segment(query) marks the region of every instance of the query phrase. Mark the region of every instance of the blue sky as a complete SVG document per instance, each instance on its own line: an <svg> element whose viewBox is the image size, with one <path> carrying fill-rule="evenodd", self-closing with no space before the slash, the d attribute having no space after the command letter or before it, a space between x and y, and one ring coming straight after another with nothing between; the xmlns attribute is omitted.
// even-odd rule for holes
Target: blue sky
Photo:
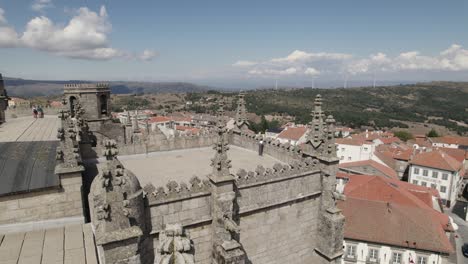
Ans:
<svg viewBox="0 0 468 264"><path fill-rule="evenodd" d="M224 86L267 85L276 80L284 84L309 85L312 78L317 81L368 80L375 78L382 80L468 80L468 3L462 0L441 1L430 0L394 1L335 0L311 1L193 1L59 0L0 0L0 72L7 76L40 79L134 80L143 81L185 81Z"/></svg>

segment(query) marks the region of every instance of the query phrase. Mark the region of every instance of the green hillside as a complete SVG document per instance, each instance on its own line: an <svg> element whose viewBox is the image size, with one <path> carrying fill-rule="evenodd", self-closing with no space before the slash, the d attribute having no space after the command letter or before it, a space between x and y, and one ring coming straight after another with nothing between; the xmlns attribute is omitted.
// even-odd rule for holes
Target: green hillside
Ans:
<svg viewBox="0 0 468 264"><path fill-rule="evenodd" d="M459 133L466 133L468 129L463 123L468 124L468 83L439 82L408 85L377 87L321 89L267 90L249 92L246 97L248 110L259 115L275 113L285 113L296 116L296 122L305 123L310 121L310 112L313 106L313 100L317 94L321 94L324 100L324 106L328 113L333 114L337 121L352 127L359 127L365 125L369 125L379 128L390 127L408 127L399 121L429 122L445 126ZM455 121L459 121L458 125Z"/></svg>

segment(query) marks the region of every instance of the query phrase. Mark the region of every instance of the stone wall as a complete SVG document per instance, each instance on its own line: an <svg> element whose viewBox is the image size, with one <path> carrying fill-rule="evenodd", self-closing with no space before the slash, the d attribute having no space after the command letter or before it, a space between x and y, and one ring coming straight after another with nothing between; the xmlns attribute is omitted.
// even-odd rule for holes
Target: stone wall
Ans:
<svg viewBox="0 0 468 264"><path fill-rule="evenodd" d="M194 255L196 263L211 263L210 261L212 246L211 223L211 199L210 186L208 182L203 182L197 177L193 177L188 185L184 183L180 184L173 182L168 183L166 188L160 187L156 189L151 185L145 186L144 190L148 193L148 202L151 219L151 233L154 237L154 244L155 263L159 263L161 256L157 249L159 246L159 235L167 225L174 224L182 224L188 236L194 242Z"/></svg>
<svg viewBox="0 0 468 264"><path fill-rule="evenodd" d="M60 178L61 188L57 188L31 192L32 193L19 194L0 197L0 210L9 212L0 215L0 225L16 223L21 223L70 217L83 217L83 210L81 189L82 183L81 173L77 173L66 176Z"/></svg>
<svg viewBox="0 0 468 264"><path fill-rule="evenodd" d="M299 159L300 159L301 153L300 149L296 146L292 145L288 143L282 144L278 141L273 140L268 138L264 139L263 136L242 132L240 133L236 132L231 133L230 143L237 146L255 151L258 151L259 147L259 141L263 139L264 145L263 153L271 156L286 163L290 163Z"/></svg>
<svg viewBox="0 0 468 264"><path fill-rule="evenodd" d="M240 223L241 232L240 237L240 242L243 246L249 263L259 264L288 263L314 263L314 252L316 232L318 218L319 198L316 196L305 200L301 200L291 203L269 209L262 210L252 214L243 214Z"/></svg>
<svg viewBox="0 0 468 264"><path fill-rule="evenodd" d="M235 214L241 228L239 238L247 257L248 263L284 263L288 261L292 263L313 263L315 255L314 251L316 230L318 221L321 192L321 179L318 160L306 159L308 160L296 161L289 165L275 164L274 168L264 168L260 166L254 171L249 172L241 170L235 175L236 183ZM188 183L169 182L166 187L156 188L150 184L144 187L148 200L148 205L151 217L152 234L154 238L153 244L155 251L155 264L161 256L157 250L159 243L159 233L169 224L181 224L192 241L195 247L194 254L196 263L211 263L212 241L212 199L210 182L201 180L195 177Z"/></svg>
<svg viewBox="0 0 468 264"><path fill-rule="evenodd" d="M159 131L150 132L149 134L145 133L137 133L132 135L131 129L125 128L120 124L114 123L106 122L94 133L98 142L104 142L105 139L113 139L121 143L118 147L119 153L121 155L128 155L148 153L152 152L174 150L192 148L198 148L212 146L216 138L212 133L208 132L197 135L178 135L171 137L167 137ZM100 153L103 147L101 143L101 145L98 144L96 152Z"/></svg>

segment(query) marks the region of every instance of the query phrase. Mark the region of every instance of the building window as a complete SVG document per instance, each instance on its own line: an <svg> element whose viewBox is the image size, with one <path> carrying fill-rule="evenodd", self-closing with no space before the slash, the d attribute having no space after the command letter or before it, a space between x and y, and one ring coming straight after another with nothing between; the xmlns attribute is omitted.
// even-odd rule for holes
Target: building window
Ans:
<svg viewBox="0 0 468 264"><path fill-rule="evenodd" d="M348 161L352 160L351 159L350 155L348 158Z"/></svg>
<svg viewBox="0 0 468 264"><path fill-rule="evenodd" d="M428 170L424 169L423 172L423 176L428 176Z"/></svg>
<svg viewBox="0 0 468 264"><path fill-rule="evenodd" d="M392 263L398 263L398 264L402 263L402 253L393 252L395 253L393 253Z"/></svg>
<svg viewBox="0 0 468 264"><path fill-rule="evenodd" d="M421 182L421 186L422 186L426 187L427 185L427 183L422 181Z"/></svg>
<svg viewBox="0 0 468 264"><path fill-rule="evenodd" d="M432 177L434 178L438 178L438 172L434 171L432 173Z"/></svg>
<svg viewBox="0 0 468 264"><path fill-rule="evenodd" d="M419 168L414 168L414 174L419 174Z"/></svg>
<svg viewBox="0 0 468 264"><path fill-rule="evenodd" d="M431 188L436 189L436 184L431 184Z"/></svg>
<svg viewBox="0 0 468 264"><path fill-rule="evenodd" d="M340 160L344 160L344 156L341 156Z"/></svg>
<svg viewBox="0 0 468 264"><path fill-rule="evenodd" d="M341 151L344 152L345 150L345 148L341 148Z"/></svg>
<svg viewBox="0 0 468 264"><path fill-rule="evenodd" d="M445 193L446 193L446 187L444 186L440 186L440 192Z"/></svg>
<svg viewBox="0 0 468 264"><path fill-rule="evenodd" d="M427 264L427 257L419 256L417 258L417 264Z"/></svg>
<svg viewBox="0 0 468 264"><path fill-rule="evenodd" d="M448 174L447 173L443 173L442 175L442 179L444 180L448 180Z"/></svg>
<svg viewBox="0 0 468 264"><path fill-rule="evenodd" d="M373 262L377 262L378 258L379 251L377 250L379 249L374 249L370 248L369 251L368 258L369 256L369 261Z"/></svg>
<svg viewBox="0 0 468 264"><path fill-rule="evenodd" d="M366 147L364 147L364 151L368 151L368 148Z"/></svg>
<svg viewBox="0 0 468 264"><path fill-rule="evenodd" d="M350 258L355 258L356 256L356 246L352 245L347 245L346 254L347 257Z"/></svg>
<svg viewBox="0 0 468 264"><path fill-rule="evenodd" d="M413 180L412 182L413 184L418 185L418 181L417 180Z"/></svg>

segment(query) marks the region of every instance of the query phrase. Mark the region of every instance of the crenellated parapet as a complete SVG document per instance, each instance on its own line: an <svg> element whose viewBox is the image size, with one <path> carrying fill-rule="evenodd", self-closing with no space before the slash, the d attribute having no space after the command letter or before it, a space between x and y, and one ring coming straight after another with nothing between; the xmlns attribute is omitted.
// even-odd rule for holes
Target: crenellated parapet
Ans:
<svg viewBox="0 0 468 264"><path fill-rule="evenodd" d="M72 83L70 84L65 84L64 87L66 89L71 89L96 88L110 88L110 87L109 83Z"/></svg>
<svg viewBox="0 0 468 264"><path fill-rule="evenodd" d="M173 181L168 182L165 187L160 186L156 188L153 184L147 184L143 189L145 192L150 205L154 205L192 198L211 194L211 185L207 179L203 180L196 176L193 176L190 180L188 184L184 182L180 183Z"/></svg>
<svg viewBox="0 0 468 264"><path fill-rule="evenodd" d="M236 182L239 188L241 188L246 185L265 183L276 180L285 179L293 176L312 171L320 170L320 165L318 160L310 158L306 158L301 160L295 161L290 164L283 164L277 163L271 168L265 168L260 165L253 171L247 171L243 169L239 169L235 176Z"/></svg>
<svg viewBox="0 0 468 264"><path fill-rule="evenodd" d="M60 175L61 174L80 172L84 170L84 168L82 165L82 159L80 151L80 147L79 143L80 139L80 132L81 134L80 126L77 125L76 120L70 117L69 111L64 109L60 111L59 117L61 120L61 126L57 132L57 137L60 141L59 145L56 151L56 164L55 173Z"/></svg>
<svg viewBox="0 0 468 264"><path fill-rule="evenodd" d="M302 157L302 151L300 147L293 145L289 143L280 143L279 141L269 138L264 138L264 136L247 132L243 132L237 133L233 131L230 136L231 140L230 140L233 145L249 149L254 151L258 151L260 141L263 141L264 148L263 149L263 153L271 156L279 160L287 163L291 163L296 160L300 160Z"/></svg>

